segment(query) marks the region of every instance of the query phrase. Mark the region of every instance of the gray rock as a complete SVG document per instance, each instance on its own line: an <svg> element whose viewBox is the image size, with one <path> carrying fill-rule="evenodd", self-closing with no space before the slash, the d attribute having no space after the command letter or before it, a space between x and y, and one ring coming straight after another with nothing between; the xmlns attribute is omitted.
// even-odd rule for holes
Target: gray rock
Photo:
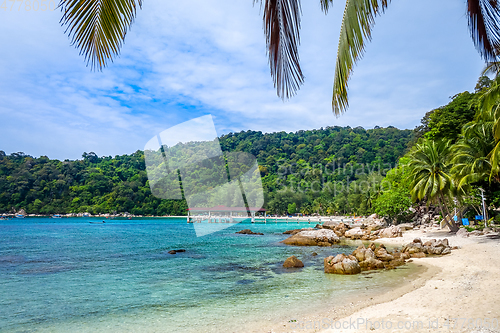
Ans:
<svg viewBox="0 0 500 333"><path fill-rule="evenodd" d="M294 235L282 241L282 243L289 245L304 246L329 246L335 243L340 242L340 239L334 231L329 229L321 229L317 230L307 230L301 231Z"/></svg>
<svg viewBox="0 0 500 333"><path fill-rule="evenodd" d="M357 259L353 255L347 256L344 254L340 254L335 257L331 256L324 259L324 269L325 273L338 274L346 275L357 274L361 272L361 268Z"/></svg>
<svg viewBox="0 0 500 333"><path fill-rule="evenodd" d="M465 238L465 237L469 237L469 232L464 228L460 228L458 232L456 234L457 236Z"/></svg>
<svg viewBox="0 0 500 333"><path fill-rule="evenodd" d="M288 268L297 268L304 267L304 263L294 256L292 256L288 258L284 261L283 267Z"/></svg>

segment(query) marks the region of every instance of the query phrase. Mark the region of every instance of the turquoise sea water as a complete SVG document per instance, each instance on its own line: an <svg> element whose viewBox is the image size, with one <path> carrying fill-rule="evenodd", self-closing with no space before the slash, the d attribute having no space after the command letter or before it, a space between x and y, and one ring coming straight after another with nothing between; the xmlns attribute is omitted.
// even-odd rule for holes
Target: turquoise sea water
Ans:
<svg viewBox="0 0 500 333"><path fill-rule="evenodd" d="M278 242L288 237L281 232L289 229L309 227L307 223L275 223L259 224L241 223L211 235L196 237L192 224L187 224L185 219L160 219L110 220L103 224L90 224L96 219L80 218L25 218L0 222L0 330L7 332L91 332L250 332L249 327L256 323L272 325L284 320L294 320L316 308L339 304L355 294L376 288L387 288L402 280L412 272L408 268L368 275L336 276L323 274L323 260L326 256L343 252L351 252L357 245L340 245L333 248L284 246ZM288 270L282 268L283 260L294 254L305 263L305 268ZM265 236L239 235L234 232L246 228L265 233ZM186 249L185 253L167 254L171 249Z"/></svg>

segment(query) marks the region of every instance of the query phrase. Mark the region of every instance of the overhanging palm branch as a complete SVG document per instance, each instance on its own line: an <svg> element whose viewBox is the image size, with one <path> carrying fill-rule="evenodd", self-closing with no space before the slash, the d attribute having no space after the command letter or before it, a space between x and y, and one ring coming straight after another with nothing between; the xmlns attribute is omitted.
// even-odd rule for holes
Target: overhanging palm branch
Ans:
<svg viewBox="0 0 500 333"><path fill-rule="evenodd" d="M366 40L371 40L371 30L374 24L374 18L387 7L389 0L347 0L345 6L338 47L333 90L332 107L334 113L338 115L346 110L348 106L348 96L347 92L348 86L348 81L356 62L362 57L365 48Z"/></svg>
<svg viewBox="0 0 500 333"><path fill-rule="evenodd" d="M61 0L59 5L63 13L61 21L62 25L66 27L66 31L71 39L73 45L80 50L80 54L84 55L88 65L90 64L92 69L98 69L100 70L119 53L126 34L136 15L137 7L142 7L142 0Z"/></svg>
<svg viewBox="0 0 500 333"><path fill-rule="evenodd" d="M487 61L496 61L500 48L500 14L499 5L497 0L468 0L467 5L468 19L470 32L475 45L483 58Z"/></svg>
<svg viewBox="0 0 500 333"><path fill-rule="evenodd" d="M335 73L332 103L333 112L337 115L345 111L348 106L348 81L354 65L358 59L362 56L366 39L370 40L371 32L374 22L374 17L386 8L388 0L347 0L341 29ZM493 62L497 60L500 52L500 8L497 0L467 0L467 7L470 32L475 45L482 57L487 61Z"/></svg>
<svg viewBox="0 0 500 333"><path fill-rule="evenodd" d="M300 28L301 16L300 0L266 0L264 6L264 12L263 16L264 24L264 30L271 73L278 96L284 99L293 96L300 87L303 82L304 78L299 61L298 45L300 44Z"/></svg>

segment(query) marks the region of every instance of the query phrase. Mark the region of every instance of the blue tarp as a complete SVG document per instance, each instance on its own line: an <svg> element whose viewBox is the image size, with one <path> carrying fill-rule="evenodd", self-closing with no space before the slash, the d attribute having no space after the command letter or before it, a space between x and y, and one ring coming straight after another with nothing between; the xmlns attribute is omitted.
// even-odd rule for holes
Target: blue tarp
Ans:
<svg viewBox="0 0 500 333"><path fill-rule="evenodd" d="M469 221L468 218L462 218L462 224L465 225L469 225Z"/></svg>

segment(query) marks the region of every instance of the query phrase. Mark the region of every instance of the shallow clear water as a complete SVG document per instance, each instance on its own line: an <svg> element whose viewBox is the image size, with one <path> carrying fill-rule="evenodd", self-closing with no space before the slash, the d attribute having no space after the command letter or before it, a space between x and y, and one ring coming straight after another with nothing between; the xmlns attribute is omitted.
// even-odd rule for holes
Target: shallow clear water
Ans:
<svg viewBox="0 0 500 333"><path fill-rule="evenodd" d="M411 273L408 268L374 274L353 276L336 276L323 274L323 259L329 255L352 251L356 245L327 248L284 246L278 242L288 237L281 232L291 229L311 226L306 223L277 223L259 224L241 223L211 235L196 237L192 224L187 224L184 219L109 220L104 224L90 224L96 219L80 218L69 219L27 218L0 222L0 330L5 331L61 331L111 331L202 332L251 331L244 326L258 321L271 323L294 318L315 308L343 302L354 294L391 286ZM282 268L283 260L294 254L305 263L305 268L288 270ZM265 236L239 235L234 232L247 227ZM167 254L171 249L186 249L185 253Z"/></svg>

